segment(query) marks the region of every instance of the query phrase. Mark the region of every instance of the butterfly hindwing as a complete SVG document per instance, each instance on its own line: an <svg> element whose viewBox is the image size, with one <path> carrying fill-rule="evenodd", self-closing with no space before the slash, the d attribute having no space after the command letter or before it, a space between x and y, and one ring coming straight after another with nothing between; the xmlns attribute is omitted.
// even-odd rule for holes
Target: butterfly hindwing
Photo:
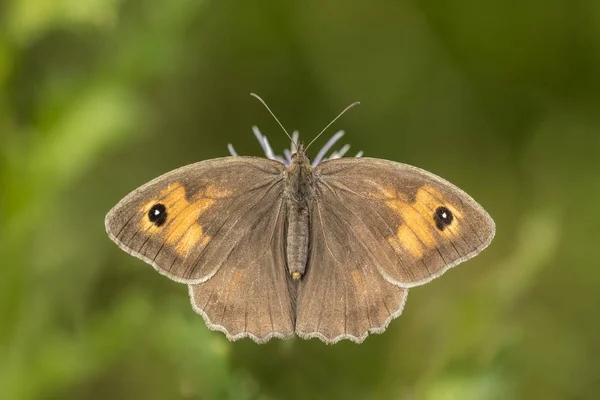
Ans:
<svg viewBox="0 0 600 400"><path fill-rule="evenodd" d="M300 337L307 338L316 337L328 343L334 343L342 339L347 339L361 343L369 333L379 333L384 331L390 321L401 314L409 290L387 282L375 266L377 258L365 247L360 233L353 224L353 220L335 198L334 193L325 193L326 189L314 199L311 216L311 245L308 262L307 271L300 284L297 306L296 332Z"/></svg>
<svg viewBox="0 0 600 400"><path fill-rule="evenodd" d="M263 342L273 337L288 337L294 333L292 302L288 291L284 244L285 202L281 198L273 205L271 201L256 204L251 212L255 222L251 230L238 241L221 267L207 282L189 286L189 292L194 309L203 316L211 329L223 331L231 341L248 336L258 342Z"/></svg>

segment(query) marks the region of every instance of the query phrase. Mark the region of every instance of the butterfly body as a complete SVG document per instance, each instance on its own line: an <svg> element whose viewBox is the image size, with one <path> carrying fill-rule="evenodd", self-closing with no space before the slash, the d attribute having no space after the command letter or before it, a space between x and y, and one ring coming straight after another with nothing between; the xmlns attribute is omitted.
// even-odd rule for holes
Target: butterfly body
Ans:
<svg viewBox="0 0 600 400"><path fill-rule="evenodd" d="M312 166L301 146L287 166L276 160L253 157L229 157L204 161L175 170L155 179L130 193L108 213L105 223L109 237L127 252L149 263L161 273L188 286L193 309L204 317L209 328L224 332L231 341L247 336L258 342L297 335L303 338L318 338L330 344L345 338L360 343L370 333L382 333L391 320L402 312L409 288L429 282L450 268L478 254L491 242L495 231L494 222L481 206L462 190L430 172L400 163L372 158L350 158L332 159Z"/></svg>
<svg viewBox="0 0 600 400"><path fill-rule="evenodd" d="M308 254L308 250L310 239L309 224L312 202L312 198L314 194L314 181L313 170L308 159L305 154L302 146L300 146L297 152L292 155L292 162L285 172L286 180L286 189L285 193L287 206L286 255L286 259L290 276L295 280L300 279L305 272Z"/></svg>

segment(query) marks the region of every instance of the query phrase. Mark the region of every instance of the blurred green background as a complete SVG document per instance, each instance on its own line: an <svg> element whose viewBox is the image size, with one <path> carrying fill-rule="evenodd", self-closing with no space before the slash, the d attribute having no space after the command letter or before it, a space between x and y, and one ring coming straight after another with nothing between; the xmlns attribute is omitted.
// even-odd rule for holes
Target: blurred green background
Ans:
<svg viewBox="0 0 600 400"><path fill-rule="evenodd" d="M428 0L349 2L342 1L76 0L6 0L0 3L0 376L1 399L428 399L592 399L600 393L600 264L598 257L600 210L600 2L571 0L500 0L439 2ZM359 99L363 104L348 113L321 140L341 128L347 132L342 141L371 156L413 164L437 173L471 193L497 221L497 237L486 252L431 283L412 290L404 313L384 334L371 336L361 345L344 342L329 347L317 340L275 340L259 346L247 339L230 344L221 333L209 331L190 307L186 287L158 275L149 266L119 250L104 233L104 214L125 194L154 177L182 165L227 154L226 145L231 141L241 155L262 155L250 129L256 123L279 152L289 142L262 106L248 94L253 91L262 95L289 130L299 129L305 140L311 138L348 104Z"/></svg>

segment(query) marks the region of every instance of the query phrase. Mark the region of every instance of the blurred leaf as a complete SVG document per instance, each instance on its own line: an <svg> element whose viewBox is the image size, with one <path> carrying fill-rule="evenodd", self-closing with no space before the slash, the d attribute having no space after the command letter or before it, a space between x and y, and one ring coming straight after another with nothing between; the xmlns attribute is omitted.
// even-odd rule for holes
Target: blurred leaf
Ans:
<svg viewBox="0 0 600 400"><path fill-rule="evenodd" d="M29 43L53 28L75 26L109 27L115 25L117 18L117 6L121 4L121 0L57 0L53 1L41 0L13 1L8 1L8 10L4 19L8 25L8 32L20 43Z"/></svg>

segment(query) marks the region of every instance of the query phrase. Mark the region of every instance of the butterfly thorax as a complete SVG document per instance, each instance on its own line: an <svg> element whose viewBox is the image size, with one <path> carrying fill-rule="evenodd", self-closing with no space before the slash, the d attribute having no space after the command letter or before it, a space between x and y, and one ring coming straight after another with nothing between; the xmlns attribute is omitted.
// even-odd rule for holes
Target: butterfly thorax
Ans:
<svg viewBox="0 0 600 400"><path fill-rule="evenodd" d="M306 205L308 200L312 194L313 178L313 169L308 158L305 154L301 146L298 151L292 155L292 162L287 169L287 190L289 195L296 203Z"/></svg>
<svg viewBox="0 0 600 400"><path fill-rule="evenodd" d="M288 270L293 279L299 279L304 275L306 268L309 240L309 221L311 200L313 195L313 171L309 161L305 154L304 150L301 145L297 152L292 155L292 163L287 169L286 174L287 220L286 243L286 253Z"/></svg>

